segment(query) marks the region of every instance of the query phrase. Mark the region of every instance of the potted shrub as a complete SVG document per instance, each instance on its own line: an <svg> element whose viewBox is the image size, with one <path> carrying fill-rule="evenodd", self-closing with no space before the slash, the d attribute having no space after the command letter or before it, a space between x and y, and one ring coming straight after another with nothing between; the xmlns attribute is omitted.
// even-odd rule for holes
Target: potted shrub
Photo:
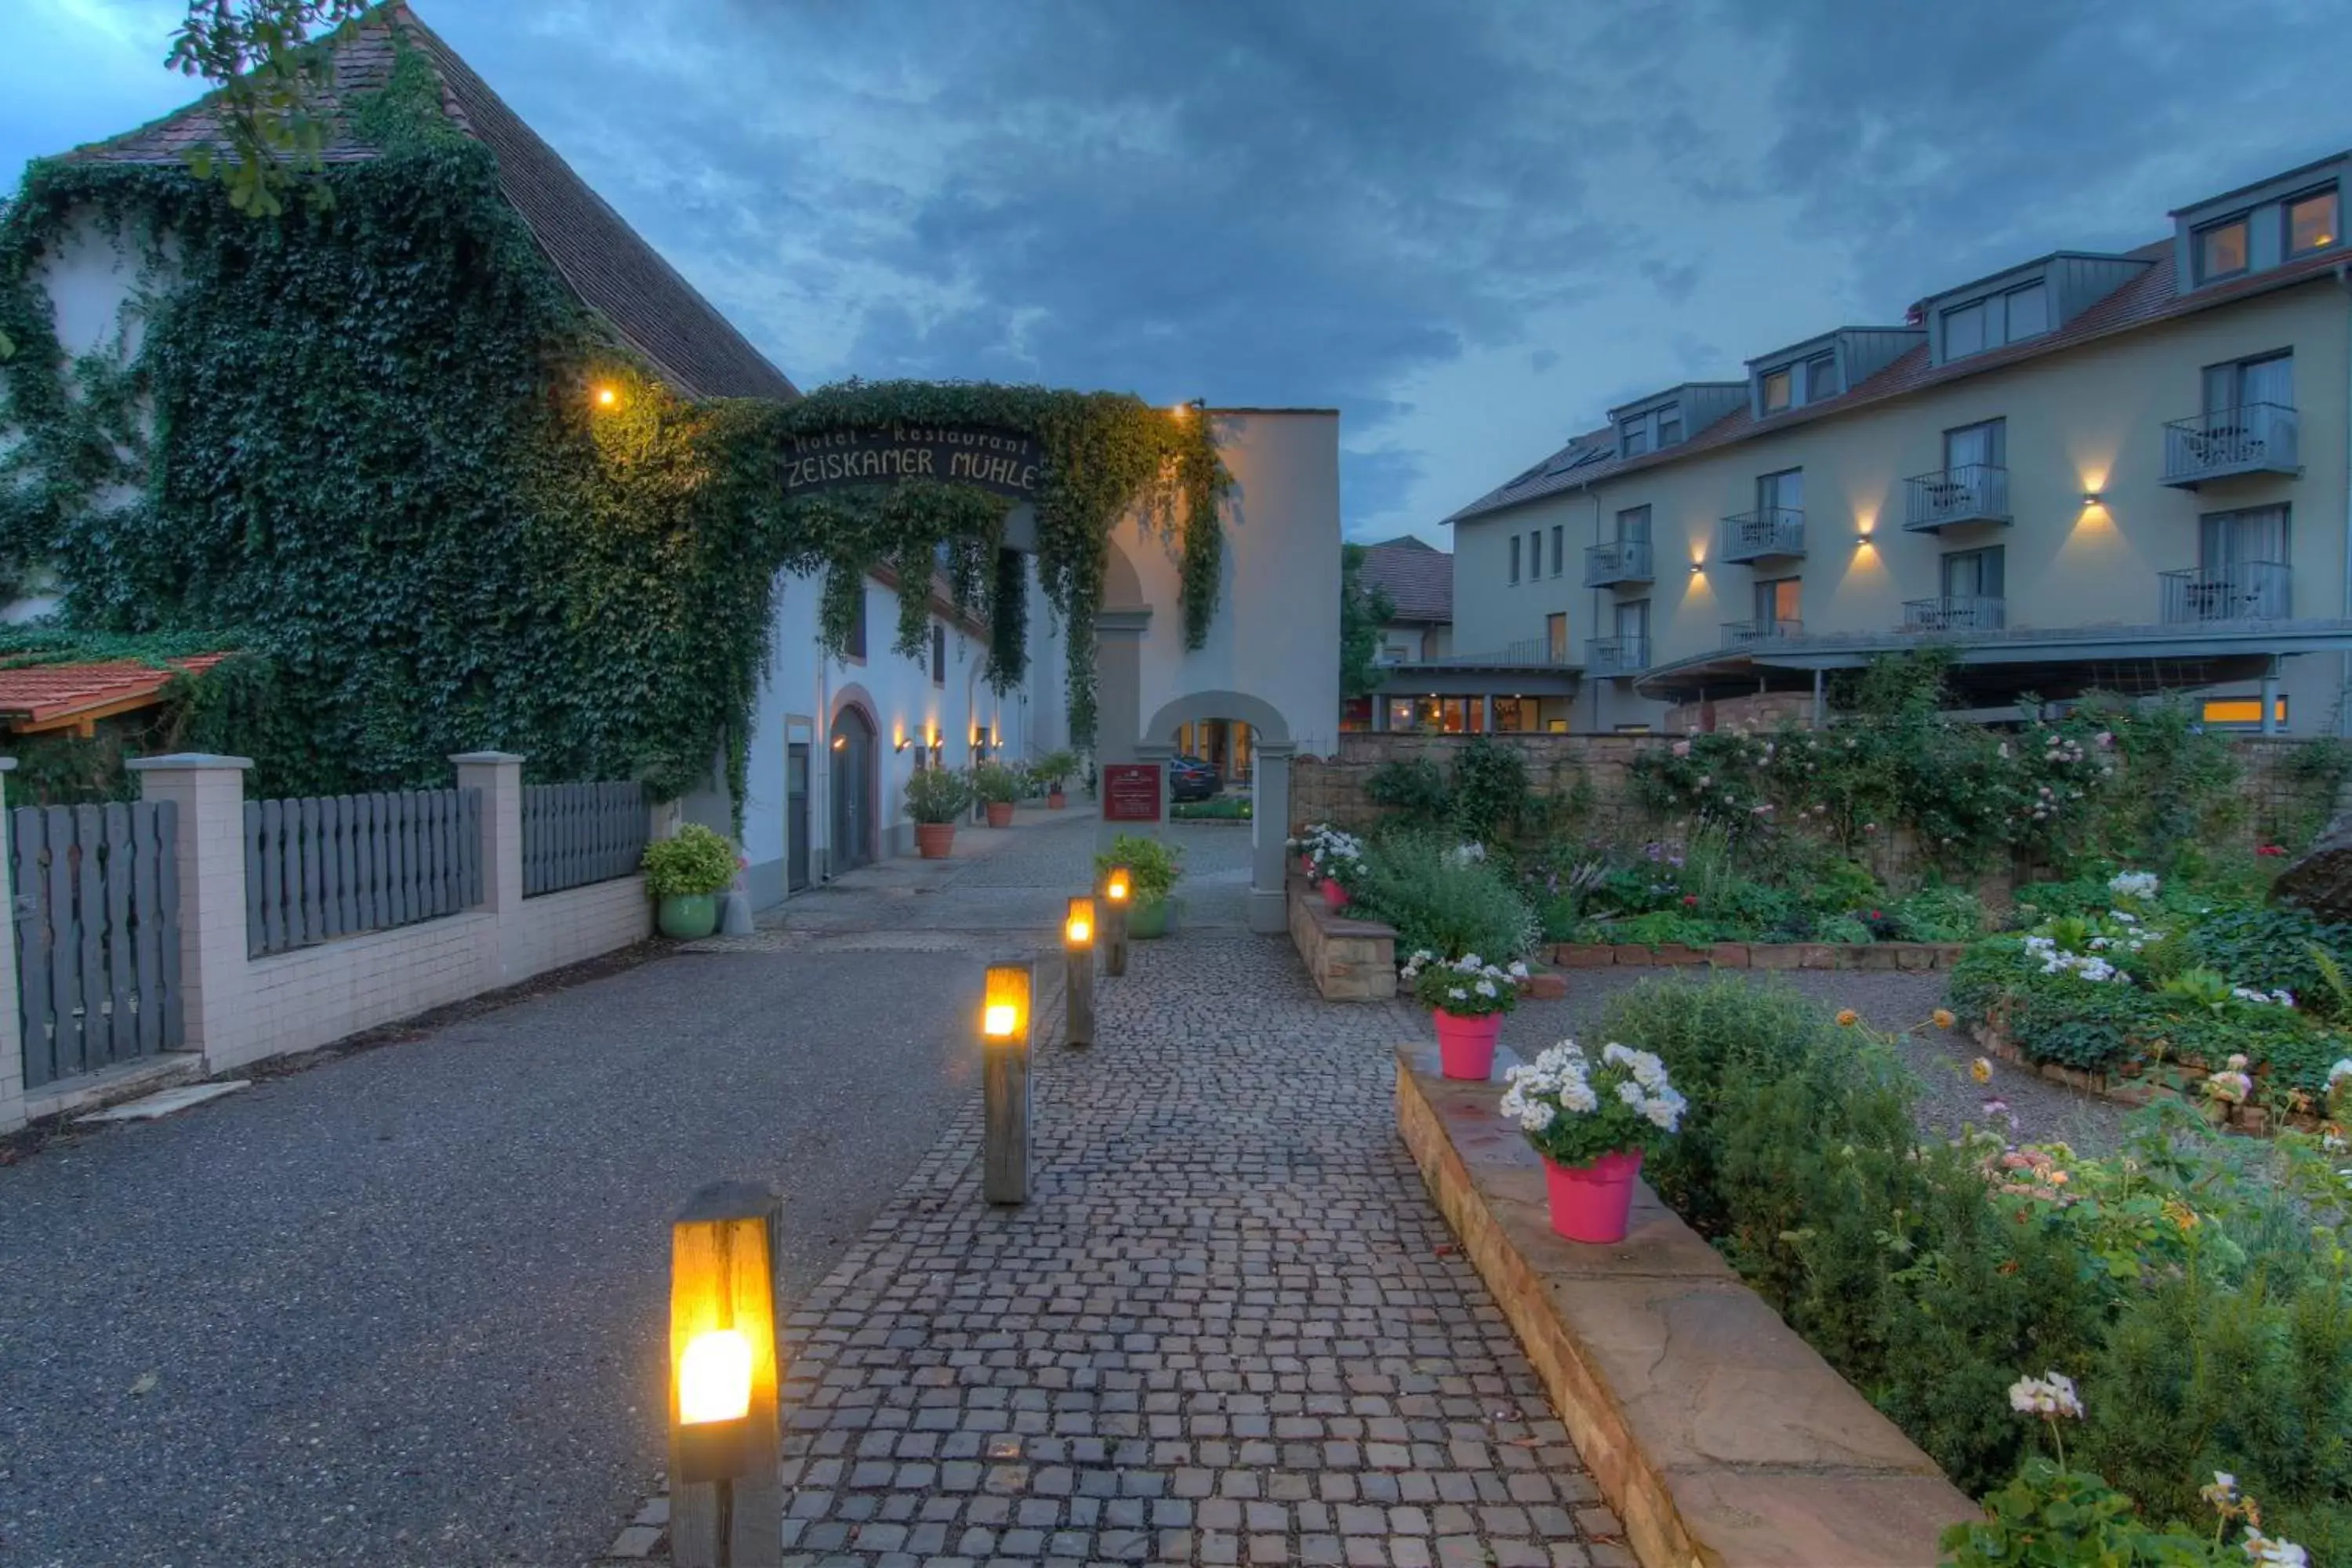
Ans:
<svg viewBox="0 0 2352 1568"><path fill-rule="evenodd" d="M1015 804L1022 796L1024 781L1020 770L1003 763L986 762L972 769L972 788L985 806L987 825L993 829L1011 826Z"/></svg>
<svg viewBox="0 0 2352 1568"><path fill-rule="evenodd" d="M1079 763L1075 753L1066 749L1050 752L1033 763L1033 772L1045 784L1047 809L1061 810L1066 808L1066 801L1065 787L1067 778L1077 772Z"/></svg>
<svg viewBox="0 0 2352 1568"><path fill-rule="evenodd" d="M1130 872L1130 907L1128 921L1128 934L1136 941L1161 938L1168 931L1174 886L1181 878L1181 849L1158 839L1123 833L1114 839L1109 849L1097 856L1097 879L1114 865L1124 865Z"/></svg>
<svg viewBox="0 0 2352 1568"><path fill-rule="evenodd" d="M1625 1234L1633 1189L1644 1153L1677 1131L1687 1102L1674 1088L1658 1056L1613 1043L1604 1046L1598 1062L1588 1058L1571 1038L1548 1048L1531 1064L1511 1068L1499 1109L1517 1122L1545 1162L1551 1225L1555 1232L1571 1240L1602 1244L1622 1241Z"/></svg>
<svg viewBox="0 0 2352 1568"><path fill-rule="evenodd" d="M657 900L657 926L663 935L678 940L694 940L710 935L718 921L718 895L732 883L740 863L735 849L729 838L700 824L684 824L673 837L653 842L645 850L641 863L650 894Z"/></svg>
<svg viewBox="0 0 2352 1568"><path fill-rule="evenodd" d="M903 791L907 811L915 823L919 854L922 858L943 859L950 857L956 823L972 802L972 786L961 773L938 768L919 770L911 775Z"/></svg>
<svg viewBox="0 0 2352 1568"><path fill-rule="evenodd" d="M1444 1078L1484 1081L1491 1076L1493 1057L1503 1017L1518 1004L1517 982L1528 974L1525 963L1515 962L1507 968L1489 964L1475 952L1455 960L1441 960L1425 948L1413 953L1399 974L1421 1004L1430 1008L1439 1041L1442 1071Z"/></svg>

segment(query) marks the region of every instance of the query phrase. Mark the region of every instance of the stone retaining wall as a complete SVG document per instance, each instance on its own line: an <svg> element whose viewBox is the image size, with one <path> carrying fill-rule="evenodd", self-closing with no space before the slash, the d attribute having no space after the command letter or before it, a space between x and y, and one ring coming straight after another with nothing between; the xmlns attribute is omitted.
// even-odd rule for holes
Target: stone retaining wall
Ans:
<svg viewBox="0 0 2352 1568"><path fill-rule="evenodd" d="M1542 1163L1497 1109L1498 1085L1444 1080L1428 1046L1398 1047L1399 1129L1434 1199L1517 1333L1570 1436L1645 1565L1785 1568L1937 1563L1940 1531L1978 1512L1927 1457L1748 1289L1717 1253L1641 1186L1627 1239L1615 1247L1576 1246L1549 1231Z"/></svg>
<svg viewBox="0 0 2352 1568"><path fill-rule="evenodd" d="M1288 927L1295 946L1319 995L1326 1001L1387 1001L1395 996L1395 930L1383 923L1349 918L1342 911L1332 911L1316 890L1294 874L1288 883Z"/></svg>

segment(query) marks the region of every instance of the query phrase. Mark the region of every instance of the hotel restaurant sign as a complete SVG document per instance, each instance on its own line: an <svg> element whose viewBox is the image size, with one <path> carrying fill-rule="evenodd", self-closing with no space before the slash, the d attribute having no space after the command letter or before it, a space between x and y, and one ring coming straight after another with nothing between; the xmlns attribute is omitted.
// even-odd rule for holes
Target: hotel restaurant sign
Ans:
<svg viewBox="0 0 2352 1568"><path fill-rule="evenodd" d="M1016 500L1034 501L1042 480L1043 457L1037 442L1029 436L1008 430L972 426L895 424L882 427L839 431L791 438L781 456L782 484L787 499L841 487L916 480L971 485Z"/></svg>

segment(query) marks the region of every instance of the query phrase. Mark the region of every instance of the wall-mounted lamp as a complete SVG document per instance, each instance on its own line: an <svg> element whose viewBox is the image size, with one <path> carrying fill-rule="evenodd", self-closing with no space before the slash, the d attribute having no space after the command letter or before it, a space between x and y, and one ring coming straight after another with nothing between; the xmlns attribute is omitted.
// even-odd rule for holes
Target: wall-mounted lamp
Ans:
<svg viewBox="0 0 2352 1568"><path fill-rule="evenodd" d="M698 1192L672 1225L670 1476L677 1491L672 1520L673 1554L680 1563L704 1564L754 1560L772 1497L780 1505L777 1355L772 1290L778 1196L767 1187L724 1182Z"/></svg>
<svg viewBox="0 0 2352 1568"><path fill-rule="evenodd" d="M940 732L937 726L931 726L928 732L927 742L929 747L936 750L940 745Z"/></svg>
<svg viewBox="0 0 2352 1568"><path fill-rule="evenodd" d="M1874 534L1870 531L1865 530L1855 532L1854 541L1857 548L1871 546L1874 542Z"/></svg>
<svg viewBox="0 0 2352 1568"><path fill-rule="evenodd" d="M845 750L847 745L847 736L835 736L832 742L832 749L835 751Z"/></svg>
<svg viewBox="0 0 2352 1568"><path fill-rule="evenodd" d="M1705 563L1701 561L1695 561L1690 563L1689 572L1694 575L1702 574L1705 569Z"/></svg>
<svg viewBox="0 0 2352 1568"><path fill-rule="evenodd" d="M894 744L894 752L904 752L911 743L909 737L901 732L898 736Z"/></svg>
<svg viewBox="0 0 2352 1568"><path fill-rule="evenodd" d="M2097 507L2104 503L2103 492L2095 490L2087 490L2083 494L2082 503L2084 508Z"/></svg>

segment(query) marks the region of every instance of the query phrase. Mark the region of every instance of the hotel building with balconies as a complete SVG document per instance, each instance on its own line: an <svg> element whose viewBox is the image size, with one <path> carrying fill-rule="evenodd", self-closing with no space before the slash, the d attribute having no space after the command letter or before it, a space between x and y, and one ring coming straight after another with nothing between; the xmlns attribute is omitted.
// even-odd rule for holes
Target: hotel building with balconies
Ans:
<svg viewBox="0 0 2352 1568"><path fill-rule="evenodd" d="M1989 709L2095 689L2198 691L2210 721L2310 732L2346 729L2352 664L2352 256L2341 227L2348 153L2181 208L2171 237L2122 254L2056 251L1927 297L1898 325L1841 327L1748 361L1744 380L1683 384L1610 411L1608 421L1454 513L1454 618L1501 641L1569 638L1577 650L1571 727L1601 731L1685 723L1717 700L1764 692L1821 692L1826 673L1929 642L1952 647L1968 700Z"/></svg>

